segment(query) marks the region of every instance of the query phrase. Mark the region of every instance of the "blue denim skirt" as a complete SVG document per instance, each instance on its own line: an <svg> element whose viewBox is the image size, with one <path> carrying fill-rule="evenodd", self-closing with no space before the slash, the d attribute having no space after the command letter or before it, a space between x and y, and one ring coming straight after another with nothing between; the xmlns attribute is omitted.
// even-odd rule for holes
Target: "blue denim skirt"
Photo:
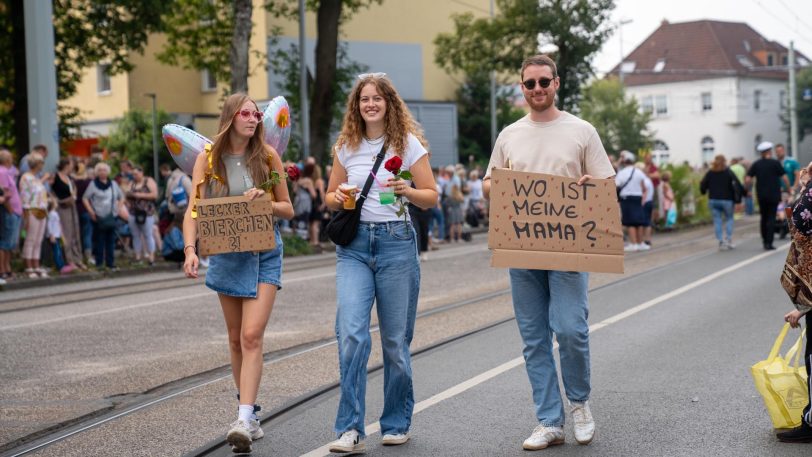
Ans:
<svg viewBox="0 0 812 457"><path fill-rule="evenodd" d="M210 263L206 276L205 285L215 292L234 297L257 298L257 284L264 283L275 285L281 290L281 280L283 249L283 243L277 226L275 230L276 247L271 250L259 252L246 252L219 254L209 257Z"/></svg>

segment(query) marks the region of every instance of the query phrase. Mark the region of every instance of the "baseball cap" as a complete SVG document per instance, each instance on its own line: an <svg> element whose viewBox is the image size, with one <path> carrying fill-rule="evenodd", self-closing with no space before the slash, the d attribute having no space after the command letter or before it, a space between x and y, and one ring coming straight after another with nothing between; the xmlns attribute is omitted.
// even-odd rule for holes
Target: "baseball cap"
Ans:
<svg viewBox="0 0 812 457"><path fill-rule="evenodd" d="M636 158L634 154L629 151L625 150L624 150L620 152L620 156L621 160L626 161L634 162Z"/></svg>
<svg viewBox="0 0 812 457"><path fill-rule="evenodd" d="M766 141L759 143L756 148L756 150L760 153L766 152L767 151L773 149L774 146L772 142Z"/></svg>

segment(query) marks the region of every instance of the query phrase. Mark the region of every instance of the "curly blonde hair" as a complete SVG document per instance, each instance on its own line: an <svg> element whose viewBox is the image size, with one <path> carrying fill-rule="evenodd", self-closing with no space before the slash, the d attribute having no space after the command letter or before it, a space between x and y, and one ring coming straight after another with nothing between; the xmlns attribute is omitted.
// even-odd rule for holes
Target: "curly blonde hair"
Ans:
<svg viewBox="0 0 812 457"><path fill-rule="evenodd" d="M361 90L371 83L386 102L386 111L384 121L384 133L389 147L393 148L397 155L404 156L408 145L408 134L413 134L425 145L425 139L422 134L422 130L413 118L406 104L399 95L390 80L385 76L368 75L358 81L349 94L348 98L341 131L334 148L334 153L346 146L353 151L358 149L365 132L366 125L360 113L360 102Z"/></svg>
<svg viewBox="0 0 812 457"><path fill-rule="evenodd" d="M210 180L210 186L213 196L223 196L228 194L228 177L222 157L231 147L229 137L232 127L234 118L246 101L252 102L256 110L260 111L255 101L244 93L234 93L226 99L220 116L218 133L214 138L214 143L211 149L213 174L220 178ZM274 153L273 149L264 143L264 129L263 122L258 122L253 135L249 140L246 152L246 166L256 186L266 181L270 174L268 159L269 154Z"/></svg>

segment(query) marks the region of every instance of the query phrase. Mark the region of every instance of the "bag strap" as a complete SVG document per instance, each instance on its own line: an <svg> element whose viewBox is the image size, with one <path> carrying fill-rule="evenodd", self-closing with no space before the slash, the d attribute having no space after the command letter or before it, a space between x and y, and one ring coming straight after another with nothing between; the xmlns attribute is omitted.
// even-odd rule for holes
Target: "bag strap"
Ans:
<svg viewBox="0 0 812 457"><path fill-rule="evenodd" d="M795 344L789 349L785 355L785 360L789 363L796 368L800 366L801 351L800 348L804 340L807 328L804 328ZM792 360L794 356L794 361Z"/></svg>
<svg viewBox="0 0 812 457"><path fill-rule="evenodd" d="M377 174L377 173L385 155L387 144L386 141L382 147L377 156L376 161L366 181L357 203L360 209L367 197L372 185L374 177L373 175Z"/></svg>
<svg viewBox="0 0 812 457"><path fill-rule="evenodd" d="M618 188L618 192L622 191L630 182L632 179L636 170L636 166L635 168L632 164L632 172L631 172L629 177L623 185Z"/></svg>
<svg viewBox="0 0 812 457"><path fill-rule="evenodd" d="M774 361L777 358L782 344L790 327L790 323L785 323L779 335L775 341L773 346L769 354L767 361L770 362Z"/></svg>

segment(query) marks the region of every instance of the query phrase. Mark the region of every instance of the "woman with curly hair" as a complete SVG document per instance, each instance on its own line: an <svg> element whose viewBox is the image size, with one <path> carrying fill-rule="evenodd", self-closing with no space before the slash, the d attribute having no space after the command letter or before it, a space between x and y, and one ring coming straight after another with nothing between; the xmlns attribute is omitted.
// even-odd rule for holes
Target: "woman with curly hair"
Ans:
<svg viewBox="0 0 812 457"><path fill-rule="evenodd" d="M264 436L258 420L256 402L263 365L263 350L264 332L278 291L281 287L282 255L282 241L278 228L274 225L275 249L258 252L240 252L212 255L206 277L206 286L217 292L227 328L233 376L237 390L238 416L225 437L233 451L239 453L251 452L251 442ZM226 99L220 116L219 131L210 150L198 156L193 169L193 182L197 187L197 198L244 196L252 200L266 194L260 187L276 172L281 178L284 174L282 163L276 151L264 144L262 114L255 102L245 94L236 93ZM184 251L185 257L184 269L187 277L197 279L199 262L196 250L196 242L198 230L195 215L196 205L193 201L188 207L183 222ZM272 206L274 218L292 219L293 211L286 183L280 178L270 187L273 198Z"/></svg>
<svg viewBox="0 0 812 457"><path fill-rule="evenodd" d="M339 185L346 182L361 189L372 174L373 184L361 208L361 221L355 238L349 245L337 247L337 301L336 332L339 352L341 395L335 426L338 439L330 444L330 452L355 453L363 452L366 382L366 368L371 349L370 318L373 301L377 304L385 376L384 387L385 402L380 421L383 445L397 445L407 442L414 402L409 344L413 336L420 279L420 273L415 231L408 216L407 201L422 208L434 207L438 197L427 151L421 142L422 135L405 104L385 74L362 74L349 95L341 132L334 148L334 161L326 196L327 206L334 211L340 209L346 200L358 197L345 191ZM401 202L382 202L382 195L393 191ZM381 166L374 175L372 169L380 153L389 166ZM397 170L410 171L411 179L396 179Z"/></svg>

